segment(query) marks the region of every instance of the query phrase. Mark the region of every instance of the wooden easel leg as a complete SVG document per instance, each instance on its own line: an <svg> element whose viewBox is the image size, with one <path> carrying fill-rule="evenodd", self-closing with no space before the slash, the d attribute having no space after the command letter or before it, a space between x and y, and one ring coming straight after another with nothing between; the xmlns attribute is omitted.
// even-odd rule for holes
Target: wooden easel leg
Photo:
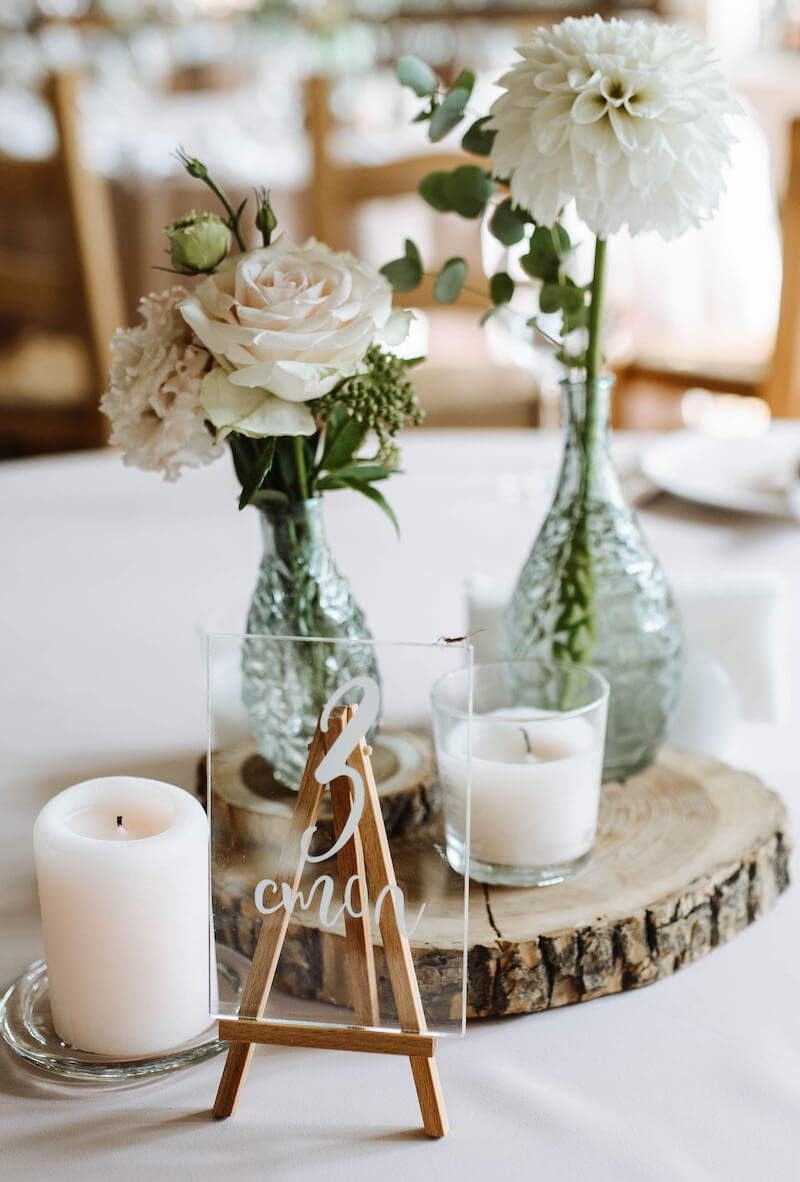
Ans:
<svg viewBox="0 0 800 1182"><path fill-rule="evenodd" d="M348 882L352 882L349 898L354 915L345 910L346 944L355 1019L358 1024L366 1026L380 1026L380 1014L371 925L369 914L363 848L358 827L349 842L338 852L337 861L341 890L346 891ZM340 777L331 782L330 789L334 834L338 838L348 819L352 803L350 783L346 777ZM349 718L352 708L347 708L347 712L341 720L331 717L325 739L326 747L331 746Z"/></svg>
<svg viewBox="0 0 800 1182"><path fill-rule="evenodd" d="M325 753L321 731L317 727L309 749L309 756L275 878L278 888L284 882L288 883L293 893L297 890L305 863L300 851L302 834L316 822L324 788L313 775ZM263 921L239 1007L240 1017L260 1018L264 1011L291 916L289 910L282 908L277 912L266 916ZM215 1117L224 1118L233 1114L252 1057L253 1043L231 1043L213 1109Z"/></svg>
<svg viewBox="0 0 800 1182"><path fill-rule="evenodd" d="M368 750L363 738L348 762L362 776L365 792L364 810L353 838L337 854L340 880L356 915L346 914L346 940L356 1020L363 1025L379 1026L380 1017L373 944L367 903L366 878L377 895L384 892L379 924L400 1024L405 1035L426 1035L426 1023L408 938L398 915L397 885ZM266 1036L267 1023L260 1024L290 920L291 908L282 907L263 920L239 1010L239 1018L250 1019L242 1040L231 1042L214 1106L214 1116L223 1119L234 1112L253 1053L254 1041L280 1041ZM342 1049L406 1054L412 1044L416 1053L409 1056L425 1131L430 1137L444 1137L449 1129L434 1052L435 1039L410 1038L401 1045L396 1041L404 1036L364 1030L360 1041L347 1031L347 1043L331 1036L317 1043ZM349 706L330 716L329 733L316 730L274 882L289 885L293 896L299 887L305 861L301 851L301 835L316 822L323 791L314 774L327 748L343 729L353 710ZM336 836L340 834L349 816L352 802L349 778L343 775L330 785ZM299 1025L291 1034L298 1043L307 1032ZM232 1032L237 1024L233 1021L224 1024ZM379 1048L373 1040L383 1039Z"/></svg>
<svg viewBox="0 0 800 1182"><path fill-rule="evenodd" d="M366 745L363 739L347 761L363 778L365 789L365 803L360 825L366 868L372 890L376 896L389 887L383 899L379 923L388 970L401 1026L404 1031L423 1032L427 1028L409 942L397 916L396 879L373 772ZM432 1137L445 1137L449 1127L435 1058L411 1056L410 1060L425 1130Z"/></svg>
<svg viewBox="0 0 800 1182"><path fill-rule="evenodd" d="M212 1112L217 1119L223 1119L232 1115L236 1108L243 1083L252 1058L255 1044L242 1042L230 1044Z"/></svg>
<svg viewBox="0 0 800 1182"><path fill-rule="evenodd" d="M425 1131L430 1137L439 1138L446 1136L449 1130L449 1125L445 1107L437 1065L434 1057L411 1057L410 1062Z"/></svg>

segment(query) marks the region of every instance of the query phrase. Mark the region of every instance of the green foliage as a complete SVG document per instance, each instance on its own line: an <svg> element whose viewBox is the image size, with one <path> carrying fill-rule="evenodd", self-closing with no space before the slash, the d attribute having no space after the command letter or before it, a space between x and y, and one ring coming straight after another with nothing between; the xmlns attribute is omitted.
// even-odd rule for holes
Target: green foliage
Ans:
<svg viewBox="0 0 800 1182"><path fill-rule="evenodd" d="M263 444L260 455L257 456L242 482L242 489L238 504L240 511L250 504L265 478L270 471L273 463L276 447L276 438L270 438L265 441L255 441Z"/></svg>
<svg viewBox="0 0 800 1182"><path fill-rule="evenodd" d="M491 154L496 134L495 130L486 128L486 124L490 121L490 116L486 116L474 121L461 139L461 146L464 151L482 157L487 157Z"/></svg>
<svg viewBox="0 0 800 1182"><path fill-rule="evenodd" d="M532 278L540 279L546 284L558 284L563 261L573 252L568 232L558 223L552 227L536 226L531 238L528 253L520 260L523 268ZM548 310L543 307L543 312Z"/></svg>
<svg viewBox="0 0 800 1182"><path fill-rule="evenodd" d="M553 656L558 659L589 665L596 649L597 619L595 599L596 581L585 506L581 504L577 510L579 516L567 545L559 591L560 610L555 626L555 638L553 642Z"/></svg>
<svg viewBox="0 0 800 1182"><path fill-rule="evenodd" d="M576 313L584 304L584 289L577 286L568 279L561 283L544 283L539 298L539 303L542 313L549 314L560 311Z"/></svg>
<svg viewBox="0 0 800 1182"><path fill-rule="evenodd" d="M509 246L514 245L524 238L527 225L530 220L527 214L515 207L511 198L507 198L496 207L489 222L489 229L493 236L504 245Z"/></svg>
<svg viewBox="0 0 800 1182"><path fill-rule="evenodd" d="M433 94L437 87L437 76L430 66L418 57L411 55L405 55L398 60L395 68L398 79L402 85L410 87L418 97L426 97Z"/></svg>
<svg viewBox="0 0 800 1182"><path fill-rule="evenodd" d="M418 249L411 239L405 239L405 254L400 258L389 262L380 269L395 291L402 292L408 292L417 288L421 282L423 274L421 260Z"/></svg>
<svg viewBox="0 0 800 1182"><path fill-rule="evenodd" d="M510 302L514 295L515 285L513 280L509 274L505 272L499 272L491 277L490 284L490 294L493 304L497 306Z"/></svg>
<svg viewBox="0 0 800 1182"><path fill-rule="evenodd" d="M473 219L481 216L495 190L495 183L488 169L475 165L463 165L449 172L439 171L427 175L420 183L418 191L428 204L440 212L454 212L467 219Z"/></svg>
<svg viewBox="0 0 800 1182"><path fill-rule="evenodd" d="M449 173L445 171L434 171L423 178L418 187L418 191L425 201L434 209L440 212L451 212L451 207L445 190L445 186Z"/></svg>
<svg viewBox="0 0 800 1182"><path fill-rule="evenodd" d="M362 461L352 459L362 445L369 431L374 431L378 438L378 455L367 462L389 469L386 458L395 455L391 442L407 422L418 425L423 417L415 391L407 375L411 363L372 345L365 356L363 371L347 379L335 390L310 404L310 409L326 428L323 453L314 471L336 473Z"/></svg>
<svg viewBox="0 0 800 1182"><path fill-rule="evenodd" d="M256 191L257 211L255 219L255 224L262 236L262 244L266 246L270 245L272 234L277 225L277 219L270 202L270 192L262 187Z"/></svg>
<svg viewBox="0 0 800 1182"><path fill-rule="evenodd" d="M465 70L460 73L453 85L433 112L430 120L428 132L429 138L432 142L439 142L462 121L475 81L475 74L471 71Z"/></svg>
<svg viewBox="0 0 800 1182"><path fill-rule="evenodd" d="M193 275L213 271L227 255L231 245L231 232L226 222L216 214L207 212L197 215L193 209L190 213L166 225L164 231L170 245L170 260L173 268L178 274Z"/></svg>
<svg viewBox="0 0 800 1182"><path fill-rule="evenodd" d="M447 260L442 268L434 286L433 297L438 303L447 304L455 302L459 296L466 280L468 272L468 265L465 259L458 257L454 257Z"/></svg>
<svg viewBox="0 0 800 1182"><path fill-rule="evenodd" d="M246 247L240 228L241 217L248 198L245 198L235 211L226 194L209 173L205 165L197 159L190 156L181 146L174 154L177 159L192 178L201 180L215 195L219 200L227 215L226 225L235 238L240 249L244 251Z"/></svg>
<svg viewBox="0 0 800 1182"><path fill-rule="evenodd" d="M462 165L446 175L447 179L444 183L444 193L451 209L462 217L470 219L480 217L484 212L489 201L495 190L495 184L489 171L476 165Z"/></svg>
<svg viewBox="0 0 800 1182"><path fill-rule="evenodd" d="M330 487L347 487L357 491L378 505L392 523L399 538L400 530L396 516L383 494L370 483L352 476L344 477L339 474L335 483Z"/></svg>

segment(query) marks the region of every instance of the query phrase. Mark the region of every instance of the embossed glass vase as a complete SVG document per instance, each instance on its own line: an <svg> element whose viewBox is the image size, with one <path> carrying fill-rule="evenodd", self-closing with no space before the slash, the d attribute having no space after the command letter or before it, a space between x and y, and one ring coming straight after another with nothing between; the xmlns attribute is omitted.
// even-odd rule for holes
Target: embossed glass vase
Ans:
<svg viewBox="0 0 800 1182"><path fill-rule="evenodd" d="M381 684L372 649L358 642L371 639L363 613L353 597L350 586L337 569L324 534L321 498L315 498L299 503L282 503L260 508L264 552L247 619L247 633L268 638L245 640L242 651L242 698L249 716L259 751L271 767L278 781L297 791L306 764L309 736L314 732L319 712L333 691L351 678L366 674ZM287 646L268 640L269 636L319 637L342 641L333 651L330 645Z"/></svg>
<svg viewBox="0 0 800 1182"><path fill-rule="evenodd" d="M603 770L604 779L622 779L650 765L660 747L678 697L681 669L681 630L667 583L659 564L646 545L633 514L624 499L607 447L611 375L589 382L571 377L562 382L562 417L566 439L555 498L521 572L505 617L504 644L509 659L565 659L593 666L606 677L611 686Z"/></svg>

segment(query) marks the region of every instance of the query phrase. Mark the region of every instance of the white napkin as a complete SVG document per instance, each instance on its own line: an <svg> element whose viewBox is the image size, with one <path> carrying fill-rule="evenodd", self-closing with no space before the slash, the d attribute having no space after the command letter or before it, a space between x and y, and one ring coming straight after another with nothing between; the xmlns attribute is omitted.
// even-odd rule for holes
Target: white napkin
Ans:
<svg viewBox="0 0 800 1182"><path fill-rule="evenodd" d="M788 670L786 660L786 590L784 580L776 573L764 571L679 579L672 584L683 625L687 652L702 651L714 658L727 670L737 689L744 721L778 723L785 718L788 702Z"/></svg>
<svg viewBox="0 0 800 1182"><path fill-rule="evenodd" d="M788 698L788 672L786 660L785 584L778 574L762 572L723 575L679 580L672 584L685 635L685 665L681 700L668 738L674 743L717 756L724 755L740 720L778 724L785 717ZM474 574L465 581L468 622L476 663L501 659L501 634L503 613L512 589L487 575Z"/></svg>

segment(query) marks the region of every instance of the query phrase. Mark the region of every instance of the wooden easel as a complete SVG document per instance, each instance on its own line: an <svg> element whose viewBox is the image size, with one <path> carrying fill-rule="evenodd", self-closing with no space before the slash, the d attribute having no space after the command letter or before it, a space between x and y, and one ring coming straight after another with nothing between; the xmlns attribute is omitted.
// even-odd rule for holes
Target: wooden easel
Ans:
<svg viewBox="0 0 800 1182"><path fill-rule="evenodd" d="M401 1030L397 1033L367 1028L380 1026L380 1016L370 917L358 883L350 894L354 912L364 912L358 919L346 911L346 944L355 1018L365 1028L329 1029L263 1020L264 1013L291 915L284 907L264 917L243 993L238 1017L219 1021L219 1039L231 1043L213 1109L216 1118L225 1118L234 1113L256 1043L404 1055L409 1057L426 1134L438 1138L447 1135L448 1125L435 1058L436 1038L428 1033L409 944L398 918L395 891L387 891L381 909L379 927ZM384 888L397 886L370 758L370 750L362 738L347 762L362 778L365 790L364 808L355 833L337 854L338 875L343 886L355 874L368 883L376 897ZM326 733L317 724L275 880L279 886L286 881L294 892L298 889L305 862L301 849L302 834L315 824L325 786L317 782L314 772L351 717L353 707L336 707L331 713ZM334 832L338 838L350 815L352 785L344 775L330 782Z"/></svg>

